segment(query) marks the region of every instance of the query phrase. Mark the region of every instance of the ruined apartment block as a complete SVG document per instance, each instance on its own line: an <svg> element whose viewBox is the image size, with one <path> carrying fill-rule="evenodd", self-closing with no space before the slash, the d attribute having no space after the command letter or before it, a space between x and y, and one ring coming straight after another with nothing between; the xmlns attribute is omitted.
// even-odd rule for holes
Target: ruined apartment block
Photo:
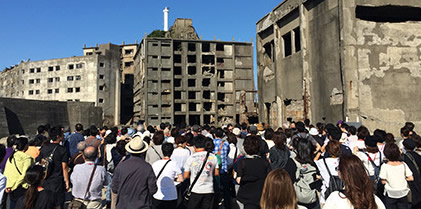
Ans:
<svg viewBox="0 0 421 209"><path fill-rule="evenodd" d="M209 41L198 40L196 33L184 34L188 29L193 27L190 19L177 19L175 24L170 28L169 38L143 38L135 58L135 87L134 91L135 103L134 111L135 115L134 121L142 119L149 124L158 124L162 122L169 122L176 125L185 124L212 124L219 125L243 121L247 121L249 117L255 117L253 65L253 50L252 43Z"/></svg>
<svg viewBox="0 0 421 209"><path fill-rule="evenodd" d="M103 111L104 124L109 125L115 125L119 124L120 107L119 96L120 80L120 67L121 63L120 54L120 46L111 44L103 44L98 47L84 48L84 56L76 56L65 58L36 61L23 61L17 65L10 69L4 69L0 74L0 97L18 98L36 100L69 101L92 102L95 106L102 107Z"/></svg>
<svg viewBox="0 0 421 209"><path fill-rule="evenodd" d="M257 22L257 51L259 106L260 120L278 126L289 117L298 120L308 118L315 122L319 121L334 122L340 119L347 119L351 121L359 121L370 128L383 128L394 133L399 133L399 129L405 121L413 121L417 126L421 126L421 108L419 104L421 96L421 1L415 0L286 0Z"/></svg>

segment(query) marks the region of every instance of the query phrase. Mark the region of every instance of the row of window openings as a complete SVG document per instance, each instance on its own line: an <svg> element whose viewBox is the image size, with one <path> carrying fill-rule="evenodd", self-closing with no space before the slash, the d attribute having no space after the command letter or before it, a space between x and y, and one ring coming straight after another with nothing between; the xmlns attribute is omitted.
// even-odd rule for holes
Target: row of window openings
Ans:
<svg viewBox="0 0 421 209"><path fill-rule="evenodd" d="M202 52L210 52L210 42L205 42L203 43L202 44ZM177 51L182 51L182 49L181 42L174 42L174 50ZM225 45L221 43L216 43L216 51L224 51L225 49ZM188 43L188 48L187 46L188 51L192 51L192 52L196 51L196 44L194 43ZM158 46L158 44L153 44L153 46ZM164 46L164 44L161 45Z"/></svg>
<svg viewBox="0 0 421 209"><path fill-rule="evenodd" d="M85 63L80 63L76 64L69 64L68 67L69 70L77 68L75 69L78 69L83 68L84 64ZM60 66L49 66L48 69L49 73L50 72L54 71L54 68L57 72L58 71L60 70ZM41 68L30 68L30 73L39 73L41 72ZM99 63L102 68L104 65L104 63ZM22 74L26 73L25 72L24 68L23 70L22 68ZM102 66L101 65L102 64Z"/></svg>
<svg viewBox="0 0 421 209"><path fill-rule="evenodd" d="M210 75L215 73L215 67L203 67L202 70L202 74L206 75ZM187 74L192 75L196 75L197 73L197 68L194 66L189 66L187 70ZM174 67L174 75L182 75L182 68L180 67ZM219 73L221 77L219 78L224 78L224 71L222 70L218 70L218 74ZM161 71L167 71L167 72L171 71L171 68L161 68ZM158 68L152 68L152 71L158 72Z"/></svg>
<svg viewBox="0 0 421 209"><path fill-rule="evenodd" d="M81 88L80 90L80 87L75 87L77 88L67 88L67 93L80 92ZM34 95L34 93L36 94L40 94L40 90L29 90L28 93L30 95ZM52 94L53 93L53 89L48 89L47 92L48 94ZM58 88L56 89L54 89L54 93L58 93L60 92Z"/></svg>

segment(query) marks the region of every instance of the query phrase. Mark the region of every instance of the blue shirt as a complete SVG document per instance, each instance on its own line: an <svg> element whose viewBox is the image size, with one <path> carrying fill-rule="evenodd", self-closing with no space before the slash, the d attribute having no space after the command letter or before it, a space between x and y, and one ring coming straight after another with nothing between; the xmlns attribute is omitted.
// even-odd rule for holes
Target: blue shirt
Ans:
<svg viewBox="0 0 421 209"><path fill-rule="evenodd" d="M71 134L69 138L69 156L72 156L73 154L78 152L77 148L77 144L80 142L85 140L83 135L78 132L74 132L76 133Z"/></svg>
<svg viewBox="0 0 421 209"><path fill-rule="evenodd" d="M82 199L84 198L88 183L94 167L94 162L86 162L83 164L79 164L75 166L70 178L73 186L72 189L72 195L76 198ZM86 197L87 200L101 200L102 194L102 187L108 184L107 174L104 167L98 165L95 171L92 182Z"/></svg>
<svg viewBox="0 0 421 209"><path fill-rule="evenodd" d="M225 141L223 143L222 149L220 154L222 163L221 173L228 173L228 166L227 157L230 149L229 147L229 143ZM213 153L216 154L218 153L222 142L222 140L217 138L213 140L215 147Z"/></svg>

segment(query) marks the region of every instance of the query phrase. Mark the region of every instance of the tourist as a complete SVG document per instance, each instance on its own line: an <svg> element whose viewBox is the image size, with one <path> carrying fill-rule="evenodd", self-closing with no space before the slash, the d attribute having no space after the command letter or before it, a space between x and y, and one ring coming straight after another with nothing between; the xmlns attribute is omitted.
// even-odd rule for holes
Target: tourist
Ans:
<svg viewBox="0 0 421 209"><path fill-rule="evenodd" d="M264 134L264 138L268 146L269 150L274 146L275 146L275 144L273 140L275 133L273 129L271 128L269 128L265 130Z"/></svg>
<svg viewBox="0 0 421 209"><path fill-rule="evenodd" d="M75 166L71 176L72 188L72 194L75 199L80 201L84 204L86 208L91 209L98 209L102 208L102 187L108 184L108 180L106 170L103 166L94 164L98 156L98 150L92 146L87 146L83 152L83 155L85 159L85 164L80 164Z"/></svg>
<svg viewBox="0 0 421 209"><path fill-rule="evenodd" d="M101 143L101 142L102 141L97 138L99 132L96 126L92 125L89 129L89 135L85 140L85 141L87 144L87 146L93 146L97 148L97 150Z"/></svg>
<svg viewBox="0 0 421 209"><path fill-rule="evenodd" d="M412 172L413 173L414 181L410 182L409 183L408 181L411 192L412 200L411 205L412 203L412 208L421 208L421 176L420 172L421 162L421 156L417 153L414 151L416 146L416 143L411 139L413 135L411 137L403 142L404 147L406 151L403 155L404 161L408 166Z"/></svg>
<svg viewBox="0 0 421 209"><path fill-rule="evenodd" d="M5 191L9 194L10 198L10 209L15 209L16 201L25 194L27 187L28 189L28 184L24 180L27 169L33 164L33 160L30 156L24 153L28 147L28 139L24 137L20 137L15 139L16 150L12 153L7 161L5 170L4 175L6 178L6 187Z"/></svg>
<svg viewBox="0 0 421 209"><path fill-rule="evenodd" d="M366 137L371 135L369 131L367 127L366 129L366 127L362 125L363 126L360 126L357 130L357 135L358 139L355 146L362 150L365 149L365 142L364 142Z"/></svg>
<svg viewBox="0 0 421 209"><path fill-rule="evenodd" d="M190 179L190 186L188 189L188 193L191 194L188 201L187 206L188 209L211 209L213 206L214 192L214 188L213 177L219 175L218 162L216 156L212 153L205 150L207 138L202 135L199 135L194 138L195 143L194 144L195 153L190 156L187 160L184 166L185 169L184 174L184 179ZM206 164L206 169L203 168Z"/></svg>
<svg viewBox="0 0 421 209"><path fill-rule="evenodd" d="M292 177L292 181L294 182L294 186L296 191L297 197L299 204L304 206L310 209L316 208L320 208L319 200L317 195L317 191L321 186L322 183L319 178L316 164L314 162L314 151L315 149L312 142L308 139L304 138L298 138L294 144L294 148L297 156L293 159L295 163L296 167L295 176Z"/></svg>
<svg viewBox="0 0 421 209"><path fill-rule="evenodd" d="M107 182L108 182L105 193L107 205L111 205L111 192L112 172L114 171L115 167L112 159L112 155L111 150L115 147L116 143L116 136L113 134L109 134L104 138L104 143L100 145L100 150L101 156L99 159L99 164L103 166L106 169L107 173Z"/></svg>
<svg viewBox="0 0 421 209"><path fill-rule="evenodd" d="M186 147L187 142L186 141L186 137L180 135L175 138L175 141L176 147L173 152L171 156L171 160L175 162L178 167L181 171L183 174L184 170L184 165L186 161L191 154L189 149L187 148Z"/></svg>
<svg viewBox="0 0 421 209"><path fill-rule="evenodd" d="M280 134L276 134L273 139L275 146L270 149L269 154L269 161L272 169L282 168L286 170L290 176L294 176L296 168L294 163L290 156L291 156L290 150L288 148L286 144L286 135L282 133Z"/></svg>
<svg viewBox="0 0 421 209"><path fill-rule="evenodd" d="M246 153L246 157L238 163L238 174L236 180L239 185L240 185L237 197L240 207L244 205L244 209L248 209L259 208L260 199L262 192L264 184L265 179L270 170L270 165L268 161L264 158L259 155L259 151L261 144L261 137L253 135L251 136L247 136L244 142L243 146Z"/></svg>
<svg viewBox="0 0 421 209"><path fill-rule="evenodd" d="M6 184L6 180L7 180L5 176L4 176L1 171L0 174L0 201L4 199L2 198L5 197L4 192L5 192ZM6 153L6 149L4 145L2 144L0 144L0 162L4 158ZM1 205L0 207L3 208Z"/></svg>
<svg viewBox="0 0 421 209"><path fill-rule="evenodd" d="M379 176L380 168L383 163L384 157L378 148L377 143L378 140L376 136L366 136L365 139L365 145L366 149L364 150L358 150L358 147L355 147L354 153L362 162L367 171L369 176L372 181L373 186L374 184L375 191L373 192L379 196L381 196L383 188L379 185ZM378 194L378 190L380 191Z"/></svg>
<svg viewBox="0 0 421 209"><path fill-rule="evenodd" d="M135 136L125 147L126 151L130 153L131 157L119 163L114 172L112 183L112 192L117 194L116 208L133 209L152 208L152 195L157 192L156 178L151 165L144 160L144 156L149 147L140 136Z"/></svg>
<svg viewBox="0 0 421 209"><path fill-rule="evenodd" d="M9 135L11 136L7 137L6 144L6 153L2 161L1 160L0 169L1 173L4 173L6 163L10 156L13 152L14 150L13 146L16 139L16 135Z"/></svg>
<svg viewBox="0 0 421 209"><path fill-rule="evenodd" d="M27 190L24 195L19 198L16 205L16 209L50 209L59 208L55 200L56 194L52 191L43 187L42 184L44 173L43 166L35 165L27 169L24 180L29 186Z"/></svg>
<svg viewBox="0 0 421 209"><path fill-rule="evenodd" d="M327 152L331 155L329 157L325 156L321 156L322 152L318 152L315 158L315 162L320 172L322 178L322 182L323 184L321 188L321 193L320 197L322 198L320 200L323 204L333 190L338 188L330 188L328 192L327 191L329 187L331 177L335 178L335 181L338 180L336 183L340 184L338 177L337 169L339 162L339 156L341 156L341 143L335 140L330 140L327 145L326 148ZM318 159L321 157L323 159Z"/></svg>
<svg viewBox="0 0 421 209"><path fill-rule="evenodd" d="M339 162L338 169L339 176L342 180L346 186L345 185L344 191L335 191L331 193L329 197L326 201L324 205L323 209L352 209L356 208L365 209L385 209L384 205L378 197L374 195L373 187L369 186L371 182L367 174L364 166L359 158L353 155L346 155L341 157Z"/></svg>
<svg viewBox="0 0 421 209"><path fill-rule="evenodd" d="M221 160L221 162L220 175L219 175L223 193L225 207L226 209L230 209L231 207L231 187L232 177L230 172L228 172L228 155L230 151L230 147L229 142L221 139L224 137L224 132L221 128L217 128L214 134L213 133L214 138L213 142L214 144L214 148L213 153L220 156Z"/></svg>
<svg viewBox="0 0 421 209"><path fill-rule="evenodd" d="M240 153L238 148L236 146L237 142L237 138L235 134L233 132L229 132L227 135L227 141L229 144L229 150L230 150L227 157L227 162L228 170L231 175L232 171L231 173L233 165L233 164L239 154Z"/></svg>
<svg viewBox="0 0 421 209"><path fill-rule="evenodd" d="M390 144L385 147L384 152L385 156L388 160L388 162L382 165L379 176L381 179L382 184L385 184L385 198L384 202L387 208L408 208L408 200L407 196L409 192L408 185L407 181L412 181L414 180L412 171L411 171L406 163L400 161L401 155L399 148L396 144Z"/></svg>
<svg viewBox="0 0 421 209"><path fill-rule="evenodd" d="M53 191L56 195L56 205L63 207L65 199L65 192L69 189L70 181L69 183L68 167L67 162L68 164L69 157L66 148L60 144L64 137L60 127L56 126L50 129L50 136L52 143L44 144L40 150L40 154L36 160L39 162L46 159L52 155L52 162L49 166L47 171L47 175L43 183L43 188Z"/></svg>
<svg viewBox="0 0 421 209"><path fill-rule="evenodd" d="M146 151L146 156L145 160L152 165L155 162L162 159L163 158L163 154L161 148L162 145L165 139L165 137L163 131L158 131L153 135L152 139L152 143L147 152Z"/></svg>
<svg viewBox="0 0 421 209"><path fill-rule="evenodd" d="M288 174L285 170L280 168L273 170L268 174L264 183L263 191L261 197L260 201L260 205L261 209L305 209L305 207L299 206L297 200L297 196L293 186L293 184Z"/></svg>
<svg viewBox="0 0 421 209"><path fill-rule="evenodd" d="M71 156L70 160L69 161L68 165L70 169L73 169L75 165L80 164L81 164L85 163L85 159L83 157L83 152L87 145L85 141L82 141L77 144L77 146L78 152Z"/></svg>
<svg viewBox="0 0 421 209"><path fill-rule="evenodd" d="M77 146L79 143L80 142L85 140L83 134L82 134L84 129L82 124L79 123L75 125L75 132L70 135L69 140L69 145L68 149L69 153L69 156L73 156L74 154L78 152Z"/></svg>
<svg viewBox="0 0 421 209"><path fill-rule="evenodd" d="M32 157L34 159L36 159L38 156L40 152L40 149L41 145L46 141L43 141L42 135L37 135L33 140L29 141L29 145L27 151L25 153Z"/></svg>
<svg viewBox="0 0 421 209"><path fill-rule="evenodd" d="M166 143L162 145L163 159L155 162L152 166L154 172L157 179L157 184L158 190L153 196L153 204L154 208L159 209L175 209L177 205L177 200L178 196L175 182L182 182L183 178L181 170L177 165L173 160L172 162L170 158L174 150L174 147L172 143Z"/></svg>
<svg viewBox="0 0 421 209"><path fill-rule="evenodd" d="M125 140L121 140L116 143L116 146L111 149L112 161L113 161L114 169L116 168L119 163L125 160L127 154L126 151L125 147L127 143Z"/></svg>

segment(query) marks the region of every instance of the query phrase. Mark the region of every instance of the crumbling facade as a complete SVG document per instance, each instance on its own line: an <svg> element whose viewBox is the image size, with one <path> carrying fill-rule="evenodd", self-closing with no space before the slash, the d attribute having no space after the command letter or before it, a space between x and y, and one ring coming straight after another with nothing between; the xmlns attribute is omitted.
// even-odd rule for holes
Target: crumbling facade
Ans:
<svg viewBox="0 0 421 209"><path fill-rule="evenodd" d="M178 19L164 38L154 38L144 37L135 56L134 69L134 121L145 120L149 124L158 124L162 122L169 122L176 125L185 124L212 124L219 125L238 122L247 122L249 116L256 112L254 101L255 94L253 72L253 48L252 43L213 41L200 41L193 27L191 19Z"/></svg>
<svg viewBox="0 0 421 209"><path fill-rule="evenodd" d="M257 51L259 106L260 120L279 127L289 116L298 121L309 117L313 122L319 121L334 122L340 119L360 122L372 129L380 127L395 133L399 133L399 129L405 121L413 121L416 125L421 126L421 106L417 105L421 97L421 1L410 0L285 0L271 12L257 22Z"/></svg>
<svg viewBox="0 0 421 209"><path fill-rule="evenodd" d="M3 70L0 74L0 97L18 98L34 100L78 101L85 102L92 102L98 107L102 107L103 111L104 124L109 125L115 125L119 124L120 107L120 67L121 63L120 54L120 46L111 44L103 44L98 47L90 48L84 48L84 56L77 56L65 58L36 61L26 61L22 62L10 69Z"/></svg>

